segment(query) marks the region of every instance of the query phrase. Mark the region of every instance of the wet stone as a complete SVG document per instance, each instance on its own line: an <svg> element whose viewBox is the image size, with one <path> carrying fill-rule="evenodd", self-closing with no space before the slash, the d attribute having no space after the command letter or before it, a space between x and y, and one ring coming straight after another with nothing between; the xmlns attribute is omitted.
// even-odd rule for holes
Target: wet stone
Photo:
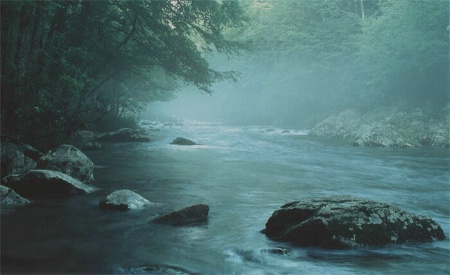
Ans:
<svg viewBox="0 0 450 275"><path fill-rule="evenodd" d="M348 196L336 196L326 198L291 202L284 205L273 213L267 222L265 229L261 232L273 240L289 242L302 247L312 246L335 249L352 248L393 244L421 242L428 242L445 239L444 233L440 225L430 218L412 214L392 205Z"/></svg>
<svg viewBox="0 0 450 275"><path fill-rule="evenodd" d="M107 196L101 201L99 203L99 207L103 209L118 210L124 211L132 209L140 209L152 203L138 194L132 191L123 189L125 190L118 190L111 193Z"/></svg>

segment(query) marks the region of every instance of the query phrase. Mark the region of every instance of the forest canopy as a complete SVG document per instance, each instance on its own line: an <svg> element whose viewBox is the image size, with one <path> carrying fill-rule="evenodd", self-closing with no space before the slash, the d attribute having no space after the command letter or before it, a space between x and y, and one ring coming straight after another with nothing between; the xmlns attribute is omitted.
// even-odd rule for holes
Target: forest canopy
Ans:
<svg viewBox="0 0 450 275"><path fill-rule="evenodd" d="M128 111L137 111L151 100L168 100L180 82L194 85L199 89L211 94L210 85L216 81L236 78L236 73L219 71L211 68L205 55L213 51L229 54L236 52L242 47L240 43L226 39L223 34L224 30L240 26L246 19L243 10L237 1L130 1L111 0L107 1L1 1L1 48L2 134L23 137L27 143L39 145L43 142L50 147L62 142L74 131L106 115L117 117Z"/></svg>

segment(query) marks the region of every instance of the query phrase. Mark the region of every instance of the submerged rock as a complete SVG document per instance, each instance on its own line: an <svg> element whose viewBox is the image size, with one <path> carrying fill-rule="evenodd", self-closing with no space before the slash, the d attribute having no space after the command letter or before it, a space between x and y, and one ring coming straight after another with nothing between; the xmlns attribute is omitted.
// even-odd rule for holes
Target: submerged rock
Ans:
<svg viewBox="0 0 450 275"><path fill-rule="evenodd" d="M151 221L157 223L169 224L174 225L187 225L199 223L206 222L209 210L209 206L205 204L197 204L182 209L165 214L156 218Z"/></svg>
<svg viewBox="0 0 450 275"><path fill-rule="evenodd" d="M191 140L181 137L177 137L177 138L173 140L171 144L178 145L197 145L196 143Z"/></svg>
<svg viewBox="0 0 450 275"><path fill-rule="evenodd" d="M107 196L99 203L99 207L104 209L119 210L125 211L131 209L139 209L144 207L150 204L150 201L149 201L138 194L132 191L128 190L118 190L113 192Z"/></svg>
<svg viewBox="0 0 450 275"><path fill-rule="evenodd" d="M142 131L128 128L124 128L118 130L102 134L94 138L95 141L102 142L149 142L150 140L148 137L142 134Z"/></svg>
<svg viewBox="0 0 450 275"><path fill-rule="evenodd" d="M58 199L70 197L74 195L88 193L94 191L95 189L66 174L60 172L48 170L41 170L37 169L35 170L31 170L26 174L14 174L6 177L2 180L2 184L12 189L21 196L22 196L28 199Z"/></svg>
<svg viewBox="0 0 450 275"><path fill-rule="evenodd" d="M427 242L446 239L444 233L440 225L430 218L409 213L397 207L388 204L347 196L336 196L326 198L292 202L284 205L278 210L274 212L266 224L266 228L262 232L271 239L281 241L286 241L299 246L313 246L336 249L361 247L414 242Z"/></svg>
<svg viewBox="0 0 450 275"><path fill-rule="evenodd" d="M93 170L94 172L94 165L92 161L82 152L74 146L65 144L59 146L51 151L47 154L39 159L37 166L38 169L52 170L61 172L66 174L78 180L86 183L90 183L94 181Z"/></svg>
<svg viewBox="0 0 450 275"><path fill-rule="evenodd" d="M30 201L22 197L16 193L11 189L5 186L1 185L0 186L0 204L3 205L26 205L30 203Z"/></svg>

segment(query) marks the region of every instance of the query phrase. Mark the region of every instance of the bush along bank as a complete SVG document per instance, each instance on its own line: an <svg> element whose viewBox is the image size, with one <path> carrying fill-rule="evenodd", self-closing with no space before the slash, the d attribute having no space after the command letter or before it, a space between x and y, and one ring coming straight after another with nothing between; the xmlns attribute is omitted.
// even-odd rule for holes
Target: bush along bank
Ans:
<svg viewBox="0 0 450 275"><path fill-rule="evenodd" d="M450 131L450 106L448 103L446 107L437 118L429 115L423 110L418 108L411 111L399 111L394 109L380 110L364 114L355 110L345 110L338 114L330 116L316 126L311 130L310 135L320 137L327 137L344 139L355 146L380 147L415 147L422 146L449 147Z"/></svg>

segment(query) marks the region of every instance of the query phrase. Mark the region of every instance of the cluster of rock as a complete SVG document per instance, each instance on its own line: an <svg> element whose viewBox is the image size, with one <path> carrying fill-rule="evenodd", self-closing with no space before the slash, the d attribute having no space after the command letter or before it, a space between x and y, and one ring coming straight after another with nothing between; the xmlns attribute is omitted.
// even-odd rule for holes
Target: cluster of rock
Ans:
<svg viewBox="0 0 450 275"><path fill-rule="evenodd" d="M21 145L7 144L2 147L1 155L2 161L2 175L8 175L2 178L0 188L1 205L25 205L30 204L31 200L64 199L79 194L89 193L97 189L89 185L94 182L94 163L82 152L73 145L63 144L51 150L45 155L28 145ZM141 209L150 205L156 205L133 191L127 190L116 190L99 202L99 207L103 209L123 211ZM189 225L206 222L209 210L209 206L205 204L197 204L162 215L149 222L177 225ZM78 133L82 140L91 140L82 147L91 146L102 148L96 141L111 142L146 142L150 140L139 131L130 129L120 129L120 130L96 136L92 132L84 131ZM183 138L178 138L171 144L186 145L194 145L194 142Z"/></svg>
<svg viewBox="0 0 450 275"><path fill-rule="evenodd" d="M314 136L329 137L335 137L347 140L354 146L381 147L400 147L404 148L408 147L425 146L449 147L450 143L450 108L447 108L441 119L432 118L419 109L409 112L389 110L363 114L354 110L347 110L335 115L329 117L312 129L310 135Z"/></svg>
<svg viewBox="0 0 450 275"><path fill-rule="evenodd" d="M205 204L198 204L190 206L161 215L149 221L151 222L178 226L185 225L197 225L206 222L208 218L209 206ZM124 189L115 191L106 196L99 204L99 207L103 209L123 211L141 209L151 205L158 205L155 203L151 202L138 194L132 191Z"/></svg>
<svg viewBox="0 0 450 275"><path fill-rule="evenodd" d="M37 169L35 170L31 170L24 174L13 174L2 179L2 185L12 189L19 195L28 199L56 199L67 198L79 194L90 193L96 189L66 174L60 172L49 170Z"/></svg>
<svg viewBox="0 0 450 275"><path fill-rule="evenodd" d="M265 228L262 232L268 237L274 240L289 242L299 246L312 246L333 249L355 248L371 246L382 246L382 245L433 241L438 240L444 240L445 236L441 226L430 218L412 214L392 205L348 196L335 196L326 198L292 202L284 205L273 213L267 222Z"/></svg>
<svg viewBox="0 0 450 275"><path fill-rule="evenodd" d="M7 176L1 179L2 189L2 198L1 202L4 206L13 204L22 205L24 201L29 201L31 199L51 199L66 198L77 194L88 193L96 189L88 185L94 181L94 165L88 157L74 146L65 144L51 150L45 155L32 148L28 145L21 147L11 144L2 147L2 170ZM26 148L31 154L26 151L21 151L22 148ZM25 198L23 199L19 198L18 196Z"/></svg>
<svg viewBox="0 0 450 275"><path fill-rule="evenodd" d="M149 142L150 138L146 134L144 130L140 129L123 128L118 130L100 134L96 135L91 131L78 131L76 134L77 138L81 140L83 144L82 149L86 151L99 150L103 149L102 142Z"/></svg>

